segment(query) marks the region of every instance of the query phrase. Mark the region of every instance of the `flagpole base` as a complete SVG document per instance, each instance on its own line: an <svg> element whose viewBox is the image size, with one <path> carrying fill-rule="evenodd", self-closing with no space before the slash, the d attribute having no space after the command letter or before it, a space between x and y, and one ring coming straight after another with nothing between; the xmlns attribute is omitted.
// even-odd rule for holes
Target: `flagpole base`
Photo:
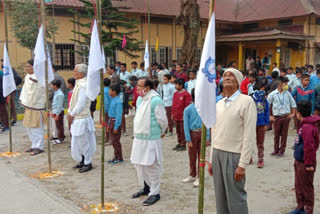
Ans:
<svg viewBox="0 0 320 214"><path fill-rule="evenodd" d="M105 202L104 205L103 209L100 202L99 204L86 205L81 209L87 213L94 214L112 213L119 211L119 207L117 203L118 202L111 203L113 202Z"/></svg>
<svg viewBox="0 0 320 214"><path fill-rule="evenodd" d="M30 175L31 178L43 180L46 179L48 179L64 175L65 174L61 171L57 170L53 170L50 174L50 172L44 172L46 173L41 172L35 173L37 174Z"/></svg>
<svg viewBox="0 0 320 214"><path fill-rule="evenodd" d="M4 153L0 153L0 157L10 158L14 158L21 155L21 153L17 152L2 152Z"/></svg>

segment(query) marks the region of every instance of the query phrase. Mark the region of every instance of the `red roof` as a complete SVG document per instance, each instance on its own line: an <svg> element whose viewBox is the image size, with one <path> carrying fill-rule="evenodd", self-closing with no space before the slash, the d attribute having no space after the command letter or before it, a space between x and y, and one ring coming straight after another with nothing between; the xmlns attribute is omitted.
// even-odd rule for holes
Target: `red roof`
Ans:
<svg viewBox="0 0 320 214"><path fill-rule="evenodd" d="M292 31L291 32L274 29L273 30L265 31L258 31L252 32L242 33L227 35L218 36L217 39L218 42L227 41L244 41L261 40L265 40L278 38L281 39L281 38L290 39L304 40L313 38L311 37L313 36L308 36L303 33L300 33Z"/></svg>
<svg viewBox="0 0 320 214"><path fill-rule="evenodd" d="M320 15L320 0L308 0L310 1L302 0L216 0L216 17L218 21L239 22L249 22L261 20L272 19L287 18L307 15L312 14ZM150 1L150 13L154 15L175 16L180 12L180 0L113 0L113 6L120 6L130 8L126 11L133 13L137 13L144 14L146 11L148 1ZM56 6L67 7L76 7L80 8L83 7L82 3L77 0L53 0L53 2ZM209 8L209 0L198 0L200 7L200 14L201 18L206 19L208 18Z"/></svg>

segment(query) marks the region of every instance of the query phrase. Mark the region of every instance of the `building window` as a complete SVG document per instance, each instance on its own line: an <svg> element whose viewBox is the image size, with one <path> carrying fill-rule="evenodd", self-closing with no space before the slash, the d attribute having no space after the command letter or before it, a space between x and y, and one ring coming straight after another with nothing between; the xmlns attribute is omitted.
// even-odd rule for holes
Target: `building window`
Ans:
<svg viewBox="0 0 320 214"><path fill-rule="evenodd" d="M73 70L75 65L75 52L74 54L75 49L73 44L56 44L55 47L56 47L55 54L55 63L54 63L57 67L57 69L62 70Z"/></svg>
<svg viewBox="0 0 320 214"><path fill-rule="evenodd" d="M279 26L288 25L292 25L293 21L292 19L286 19L282 20L279 20L278 23Z"/></svg>
<svg viewBox="0 0 320 214"><path fill-rule="evenodd" d="M183 49L179 48L176 48L176 59L179 63L179 61L181 54L181 50Z"/></svg>
<svg viewBox="0 0 320 214"><path fill-rule="evenodd" d="M199 48L197 48L195 56L195 60L194 61L198 63L200 63L201 57L201 49Z"/></svg>
<svg viewBox="0 0 320 214"><path fill-rule="evenodd" d="M320 17L316 18L316 24L319 25L320 25Z"/></svg>
<svg viewBox="0 0 320 214"><path fill-rule="evenodd" d="M288 48L281 48L280 57L281 59L282 57L284 65L286 68L290 67L290 49Z"/></svg>
<svg viewBox="0 0 320 214"><path fill-rule="evenodd" d="M76 64L80 64L85 63L83 64L88 64L89 47L89 45L76 45L76 52L75 50L76 54Z"/></svg>
<svg viewBox="0 0 320 214"><path fill-rule="evenodd" d="M157 63L158 59L157 61L157 51L156 53L155 48L151 48L151 65L153 63Z"/></svg>

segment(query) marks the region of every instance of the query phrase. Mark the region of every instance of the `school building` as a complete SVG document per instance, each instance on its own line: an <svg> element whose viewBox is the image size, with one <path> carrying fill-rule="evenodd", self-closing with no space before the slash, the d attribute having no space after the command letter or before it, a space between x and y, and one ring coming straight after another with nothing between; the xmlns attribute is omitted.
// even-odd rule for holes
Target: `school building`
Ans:
<svg viewBox="0 0 320 214"><path fill-rule="evenodd" d="M244 69L247 55L264 57L264 53L268 53L273 62L279 62L281 57L285 65L294 67L306 64L320 64L320 0L270 0L266 1L250 0L243 1L235 0L216 0L216 39L217 43L216 52L217 63L226 64L232 60L238 61L239 69ZM113 6L124 6L128 8L126 12L129 16L134 17L140 22L137 26L138 32L133 36L144 43L148 38L147 26L145 20L147 8L149 3L151 18L150 33L151 61L170 64L173 59L178 59L180 55L184 36L183 27L175 21L180 9L180 0L125 0L123 1L113 1ZM83 4L77 0L55 0L47 4L48 9L54 7L55 20L59 28L55 35L55 58L54 62L65 77L71 76L71 71L77 63L87 63L87 57L73 51L89 48L84 45L78 45L71 40L81 38L72 31L88 32L88 29L72 23L70 20L76 20L89 24L91 20L81 18L67 11L71 8L84 12ZM20 46L12 31L9 31L9 49L12 66L18 69L22 69L24 64L32 55L31 51ZM197 0L200 6L201 26L199 34L198 45L196 60L200 61L201 52L208 24L209 8L209 0ZM130 72L132 61L142 62L144 54L141 50L138 58L132 59L117 50L116 60L127 63ZM0 26L4 29L3 12L0 12ZM0 30L0 42L4 44L4 31ZM158 35L159 41L159 50L155 51L156 39ZM13 18L9 17L9 30ZM122 28L117 31L125 33ZM4 11L1 6L0 11Z"/></svg>

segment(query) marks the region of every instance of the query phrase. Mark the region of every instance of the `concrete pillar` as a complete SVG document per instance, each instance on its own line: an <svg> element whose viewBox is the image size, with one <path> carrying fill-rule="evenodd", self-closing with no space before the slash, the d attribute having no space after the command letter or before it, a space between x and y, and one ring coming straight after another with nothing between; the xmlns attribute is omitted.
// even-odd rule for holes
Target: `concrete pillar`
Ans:
<svg viewBox="0 0 320 214"><path fill-rule="evenodd" d="M238 58L238 68L239 70L243 70L244 66L243 57L243 43L241 42L239 42L238 49L239 47Z"/></svg>
<svg viewBox="0 0 320 214"><path fill-rule="evenodd" d="M281 40L279 39L277 39L276 44L276 61L278 68L280 67L280 63L281 49L280 50L281 44ZM271 65L269 70L272 71L271 69ZM270 74L272 73L270 72L269 72Z"/></svg>

